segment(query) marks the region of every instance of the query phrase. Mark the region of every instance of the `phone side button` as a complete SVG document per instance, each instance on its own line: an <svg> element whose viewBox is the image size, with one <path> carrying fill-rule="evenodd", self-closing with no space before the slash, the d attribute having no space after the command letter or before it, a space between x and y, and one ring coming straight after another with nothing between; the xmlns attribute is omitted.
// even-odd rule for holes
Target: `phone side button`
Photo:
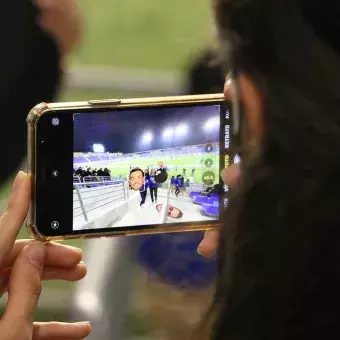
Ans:
<svg viewBox="0 0 340 340"><path fill-rule="evenodd" d="M109 105L119 105L121 102L121 100L117 99L104 99L102 100L89 100L88 102L91 106L102 105L106 104Z"/></svg>

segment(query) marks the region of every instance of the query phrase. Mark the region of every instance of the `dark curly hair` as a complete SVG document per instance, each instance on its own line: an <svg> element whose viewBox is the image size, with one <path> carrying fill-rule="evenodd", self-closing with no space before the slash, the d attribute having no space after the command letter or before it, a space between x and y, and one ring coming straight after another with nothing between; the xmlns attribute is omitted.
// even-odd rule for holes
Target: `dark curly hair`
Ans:
<svg viewBox="0 0 340 340"><path fill-rule="evenodd" d="M261 153L254 158L245 156L242 163L242 177L230 200L221 234L218 255L219 272L214 302L208 318L209 338L215 340L291 340L340 339L340 133L340 1L288 0L215 0L216 18L220 35L222 60L239 73L247 74L261 91L264 105L264 134L261 140Z"/></svg>

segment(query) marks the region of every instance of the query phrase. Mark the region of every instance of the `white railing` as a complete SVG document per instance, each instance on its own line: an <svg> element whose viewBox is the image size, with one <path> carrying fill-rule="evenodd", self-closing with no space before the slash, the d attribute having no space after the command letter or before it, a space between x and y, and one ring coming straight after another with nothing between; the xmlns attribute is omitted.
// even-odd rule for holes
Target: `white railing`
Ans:
<svg viewBox="0 0 340 340"><path fill-rule="evenodd" d="M79 176L73 176L73 183L81 183L82 182L82 178Z"/></svg>
<svg viewBox="0 0 340 340"><path fill-rule="evenodd" d="M108 182L117 181L122 181L126 179L121 177L101 176L86 176L82 178L81 176L73 176L73 183L86 183L87 185L93 183L91 184L96 185L99 183L105 184L105 186Z"/></svg>
<svg viewBox="0 0 340 340"><path fill-rule="evenodd" d="M168 187L169 185L167 192L164 203L162 207L160 215L159 224L164 224L167 218L168 208L170 192L171 192L171 186L169 182Z"/></svg>
<svg viewBox="0 0 340 340"><path fill-rule="evenodd" d="M109 176L85 176L83 179L84 184L85 183L92 182L105 182L115 180Z"/></svg>
<svg viewBox="0 0 340 340"><path fill-rule="evenodd" d="M126 188L127 187L125 181L100 180L96 181L89 181L81 183L73 183L74 188L73 205L73 218L76 218L83 215L85 222L89 221L89 213L109 205L118 204L128 199L128 192Z"/></svg>

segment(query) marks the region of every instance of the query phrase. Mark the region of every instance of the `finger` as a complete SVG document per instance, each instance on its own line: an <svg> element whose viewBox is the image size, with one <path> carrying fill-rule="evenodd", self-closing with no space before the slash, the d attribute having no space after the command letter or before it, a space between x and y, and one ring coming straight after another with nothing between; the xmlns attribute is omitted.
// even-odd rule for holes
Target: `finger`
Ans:
<svg viewBox="0 0 340 340"><path fill-rule="evenodd" d="M236 184L239 180L241 175L241 170L239 162L238 164L234 164L227 168L222 170L221 175L222 179L224 183L231 187L235 186Z"/></svg>
<svg viewBox="0 0 340 340"><path fill-rule="evenodd" d="M82 251L78 248L73 247L51 242L46 244L46 252L45 261L44 265L47 266L65 268L70 268L74 267L79 264L82 259ZM31 240L22 240L14 242L15 244L5 260L2 267L11 267L17 257L24 248L27 245L33 241Z"/></svg>
<svg viewBox="0 0 340 340"><path fill-rule="evenodd" d="M42 280L48 281L49 280L62 280L71 282L78 281L82 279L86 276L87 272L87 268L85 264L81 263L72 268L47 267L43 268ZM7 291L8 279L11 274L11 268L7 268L0 271L0 293L2 288L3 290Z"/></svg>
<svg viewBox="0 0 340 340"><path fill-rule="evenodd" d="M76 339L83 339L87 337L90 333L91 329L89 322L74 323L72 324L52 322L50 323L34 323L33 330L33 335L32 339L35 340L44 340L42 339L54 340L63 339L61 340Z"/></svg>
<svg viewBox="0 0 340 340"><path fill-rule="evenodd" d="M209 231L206 231L204 237L204 238L198 247L197 251L200 255L205 257L207 258L211 257L215 253L218 246L219 232L218 230L213 230Z"/></svg>
<svg viewBox="0 0 340 340"><path fill-rule="evenodd" d="M11 196L9 200L7 208L3 214L0 219L0 268L12 248L16 238L24 222L27 215L30 201L30 183L29 178L24 172L19 172L14 182Z"/></svg>
<svg viewBox="0 0 340 340"><path fill-rule="evenodd" d="M225 99L230 100L231 98L231 89L230 89L232 81L231 76L228 74L225 81L224 86L224 95Z"/></svg>
<svg viewBox="0 0 340 340"><path fill-rule="evenodd" d="M71 282L78 281L82 279L86 276L87 272L87 268L86 268L85 264L78 264L77 266L71 269L60 268L56 267L45 267L43 272L43 276L42 279L45 280L62 280Z"/></svg>
<svg viewBox="0 0 340 340"><path fill-rule="evenodd" d="M250 139L257 138L263 134L263 123L261 118L263 109L261 101L262 96L261 93L255 85L253 81L242 73L237 76L239 88L237 89L240 91L238 99L242 102L246 116L247 124L249 129L250 135ZM233 86L236 86L235 82L230 75L228 75L224 87L224 97L228 100L232 100L233 95Z"/></svg>
<svg viewBox="0 0 340 340"><path fill-rule="evenodd" d="M45 247L43 243L39 242L33 242L24 248L18 257L13 266L9 280L8 291L8 303L2 320L6 320L10 323L15 322L18 327L22 327L23 331L27 332L32 331L33 317L41 292L41 279L45 254Z"/></svg>

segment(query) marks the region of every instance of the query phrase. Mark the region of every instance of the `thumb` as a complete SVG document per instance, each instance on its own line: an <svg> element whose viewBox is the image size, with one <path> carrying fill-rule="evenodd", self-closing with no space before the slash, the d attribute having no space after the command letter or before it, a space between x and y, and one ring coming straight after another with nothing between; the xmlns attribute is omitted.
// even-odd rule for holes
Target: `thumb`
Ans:
<svg viewBox="0 0 340 340"><path fill-rule="evenodd" d="M208 258L212 256L215 252L218 246L219 235L219 231L217 230L209 230L205 232L204 238L198 247L197 251L200 255L205 257Z"/></svg>
<svg viewBox="0 0 340 340"><path fill-rule="evenodd" d="M231 187L235 186L239 180L241 176L241 167L239 162L238 164L234 164L222 170L221 174L222 180L223 178L224 183Z"/></svg>
<svg viewBox="0 0 340 340"><path fill-rule="evenodd" d="M14 322L19 327L26 330L32 330L33 324L33 315L39 300L41 289L41 279L43 270L43 266L45 258L45 247L43 243L39 242L32 242L24 248L16 260L12 268L8 288L8 303L2 320L6 320L10 323Z"/></svg>

